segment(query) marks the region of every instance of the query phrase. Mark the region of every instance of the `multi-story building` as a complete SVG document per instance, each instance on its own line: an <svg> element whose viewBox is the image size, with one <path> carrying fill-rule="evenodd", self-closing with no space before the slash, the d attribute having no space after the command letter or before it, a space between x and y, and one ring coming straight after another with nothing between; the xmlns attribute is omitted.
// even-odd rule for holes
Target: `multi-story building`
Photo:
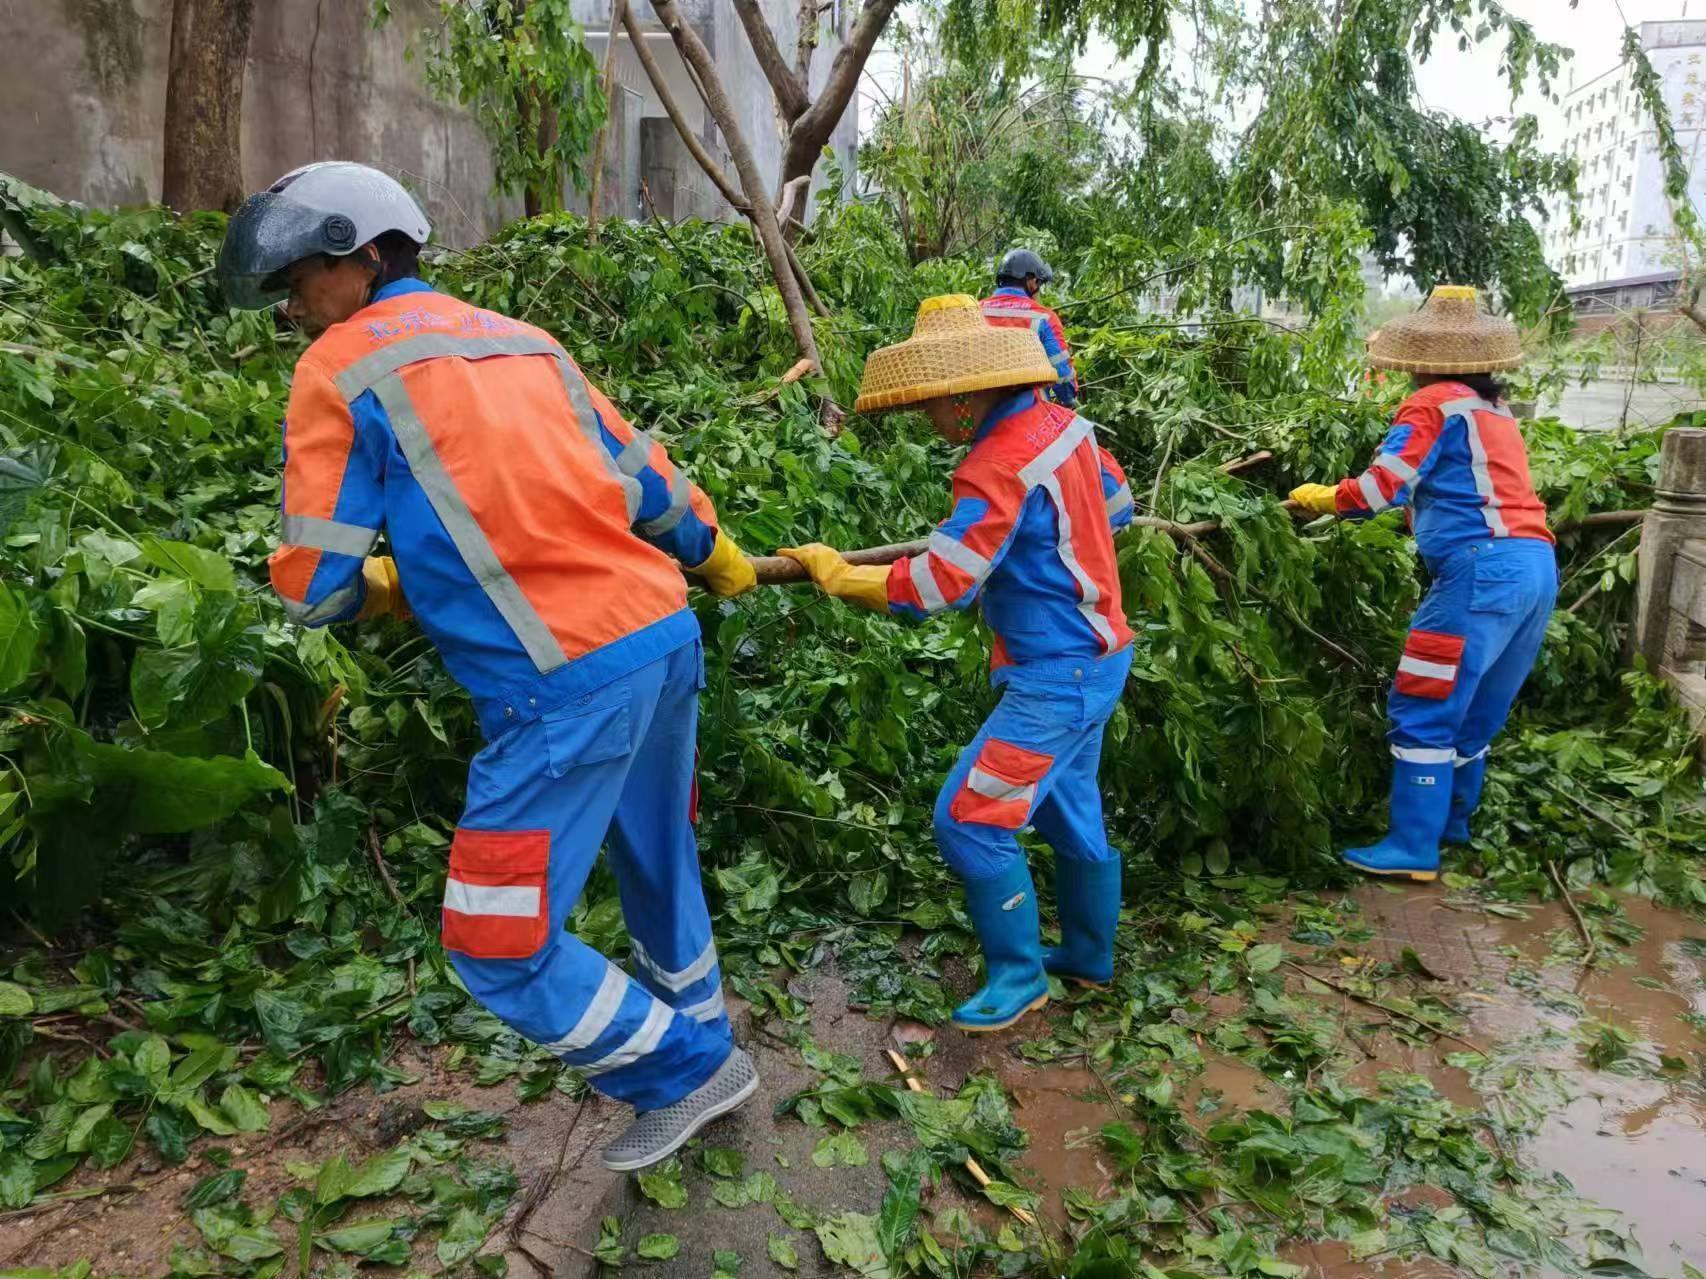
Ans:
<svg viewBox="0 0 1706 1279"><path fill-rule="evenodd" d="M471 112L435 97L424 80L422 51L442 17L438 0L390 0L390 20L376 27L368 0L263 0L254 7L242 115L242 175L252 189L309 160L337 158L368 162L398 175L420 195L441 242L461 247L478 241L522 210L519 196L494 196L489 145ZM173 0L104 0L100 3L0 0L0 170L66 198L109 207L157 199L161 188L166 74ZM619 32L614 77L618 88L605 157L601 204L609 216L733 216L678 137L625 35ZM682 0L681 8L712 52L759 164L773 184L780 168L781 143L772 95L730 0ZM644 0L634 0L647 40L679 106L710 153L728 166L726 148L670 38ZM818 90L849 26L850 0L822 5L811 89ZM572 0L594 56L602 60L612 0ZM782 49L794 50L800 6L794 0L759 0ZM830 143L850 174L857 140L856 105L851 105ZM584 209L585 197L570 191L569 206Z"/></svg>
<svg viewBox="0 0 1706 1279"><path fill-rule="evenodd" d="M1674 294L1682 263L1652 117L1642 108L1628 65L1620 65L1572 88L1563 101L1562 134L1554 143L1579 164L1579 223L1572 231L1568 209L1560 209L1544 231L1547 254L1580 311L1589 313L1624 307L1662 305ZM1697 210L1706 207L1706 162L1702 150L1706 145L1706 19L1643 23L1639 33L1651 64L1662 81L1664 98L1691 174L1688 197Z"/></svg>

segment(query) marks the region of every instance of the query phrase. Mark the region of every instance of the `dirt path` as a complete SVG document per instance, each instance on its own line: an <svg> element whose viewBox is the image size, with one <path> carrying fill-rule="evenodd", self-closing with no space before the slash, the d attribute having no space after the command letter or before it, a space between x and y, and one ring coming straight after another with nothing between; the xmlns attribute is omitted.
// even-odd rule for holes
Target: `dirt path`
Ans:
<svg viewBox="0 0 1706 1279"><path fill-rule="evenodd" d="M1559 905L1521 908L1506 919L1442 890L1369 885L1311 908L1336 910L1345 930L1331 947L1296 940L1295 904L1261 923L1263 938L1283 943L1287 989L1340 1025L1335 1070L1371 1094L1392 1071L1430 1079L1439 1093L1464 1109L1496 1113L1510 1130L1527 1130L1517 1155L1528 1165L1567 1178L1582 1196L1617 1212L1643 1245L1650 1274L1682 1279L1684 1262L1706 1269L1706 926L1637 899L1622 899L1623 922L1596 915L1633 940L1601 946L1601 966L1579 981L1580 936L1574 918ZM603 1221L617 1221L607 1240L633 1260L641 1244L673 1256L644 1265L643 1274L704 1277L738 1255L741 1276L849 1273L826 1262L807 1217L878 1213L887 1184L884 1154L905 1152L916 1143L899 1120L871 1121L852 1130L853 1142L822 1143L839 1130L777 1112L791 1096L820 1084L833 1057L806 1062L795 1032L736 1008L736 1033L751 1047L763 1078L762 1092L743 1111L709 1130L679 1161L683 1206L643 1193L637 1179L607 1175L598 1164L598 1150L626 1117L620 1107L556 1095L521 1106L510 1087L477 1089L438 1055L418 1053L396 1063L417 1078L389 1095L348 1094L319 1114L276 1116L272 1131L222 1143L248 1172L257 1202L273 1198L292 1181L288 1167L344 1152L354 1162L390 1145L417 1123L427 1099L507 1113L502 1141L482 1144L514 1164L521 1190L486 1249L506 1252L511 1275L593 1275ZM1014 1119L1030 1135L1018 1178L1038 1193L1046 1228L1069 1238L1071 1197L1106 1201L1116 1193L1118 1171L1098 1138L1103 1123L1132 1120L1121 1099L1077 1060L1034 1065L1027 1045L1111 996L1070 995L1037 1020L996 1036L936 1034L921 1072L937 1095L950 1095L977 1072L994 1072L1010 1096ZM0 1265L61 1266L88 1257L96 1274L164 1274L173 1244L195 1242L180 1205L185 1189L212 1167L204 1153L182 1171L135 1163L102 1176L146 1187L0 1221ZM794 981L791 990L810 1002L809 1042L837 1057L846 1077L894 1082L889 1022L850 1009L848 990L830 963ZM1196 1126L1255 1110L1285 1115L1292 1092L1246 1062L1216 1052L1196 1031L1202 1068L1180 1073L1181 1110ZM1393 1019L1310 975L1354 990L1357 976L1377 964L1405 971L1406 998L1432 997L1466 1014L1456 1039L1398 1034ZM1354 1260L1342 1244L1292 1240L1282 1255L1323 1279L1437 1279L1463 1272L1426 1257ZM925 1196L927 1214L958 1207L993 1234L1011 1219L963 1185L947 1182ZM1235 997L1211 997L1230 1018L1239 1010ZM949 978L961 986L970 978L957 960Z"/></svg>

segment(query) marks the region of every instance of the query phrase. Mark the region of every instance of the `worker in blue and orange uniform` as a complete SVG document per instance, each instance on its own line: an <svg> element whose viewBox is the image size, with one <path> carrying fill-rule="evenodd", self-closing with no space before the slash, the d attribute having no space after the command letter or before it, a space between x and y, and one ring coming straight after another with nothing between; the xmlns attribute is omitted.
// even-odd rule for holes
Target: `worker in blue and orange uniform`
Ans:
<svg viewBox="0 0 1706 1279"><path fill-rule="evenodd" d="M1369 469L1334 486L1303 484L1290 495L1309 510L1356 520L1405 504L1432 583L1411 624L1388 699L1388 736L1393 762L1389 832L1379 843L1343 853L1348 864L1370 873L1430 881L1438 875L1441 842L1464 843L1481 795L1490 743L1501 728L1540 650L1558 587L1554 542L1529 474L1525 445L1517 423L1503 403L1504 387L1489 374L1518 366L1522 352L1514 324L1481 311L1473 287L1439 285L1420 311L1384 326L1369 341L1372 367L1412 373L1417 389L1405 400Z"/></svg>
<svg viewBox="0 0 1706 1279"><path fill-rule="evenodd" d="M270 560L272 582L290 617L309 626L401 613L406 603L472 699L487 743L471 764L465 810L451 846L442 915L442 939L466 988L517 1032L582 1070L598 1090L635 1106L637 1118L604 1154L611 1169L641 1168L680 1147L702 1124L744 1102L758 1083L749 1058L732 1042L691 823L701 639L679 565L689 565L714 593L733 596L754 584L753 571L704 498L649 436L631 427L546 332L434 291L415 276L416 257L430 230L415 201L390 177L360 165L326 162L294 171L245 203L230 223L219 266L231 301L254 308L288 296L287 312L313 340L297 363L286 414L282 544ZM607 845L633 947L633 979L564 928L602 845ZM382 530L395 559L371 554Z"/></svg>
<svg viewBox="0 0 1706 1279"><path fill-rule="evenodd" d="M948 775L935 807L934 830L942 854L963 881L966 907L984 953L986 983L953 1013L953 1024L968 1031L1000 1030L1047 1001L1046 971L1092 986L1111 981L1121 890L1121 863L1105 832L1098 777L1104 727L1117 705L1131 665L1131 635L1123 611L1112 535L1134 515L1131 491L1117 462L1097 443L1094 424L1046 398L1055 369L1032 330L988 326L971 296L929 298L920 306L913 338L869 357L856 409L868 412L909 407L924 411L944 438L971 446L952 478L952 513L932 534L926 552L885 566L855 566L821 543L779 552L801 563L825 592L871 609L917 619L979 603L994 636L992 682L1003 691L1000 702ZM1030 825L1054 848L1062 945L1043 954L1032 876L1016 835Z"/></svg>
<svg viewBox="0 0 1706 1279"><path fill-rule="evenodd" d="M980 303L984 315L990 323L1004 327L1028 328L1035 332L1055 370L1056 380L1046 393L1056 402L1069 407L1077 404L1079 385L1061 320L1053 310L1035 299L1041 288L1053 281L1053 272L1040 255L1028 249L1012 249L1005 254L998 265L996 291Z"/></svg>

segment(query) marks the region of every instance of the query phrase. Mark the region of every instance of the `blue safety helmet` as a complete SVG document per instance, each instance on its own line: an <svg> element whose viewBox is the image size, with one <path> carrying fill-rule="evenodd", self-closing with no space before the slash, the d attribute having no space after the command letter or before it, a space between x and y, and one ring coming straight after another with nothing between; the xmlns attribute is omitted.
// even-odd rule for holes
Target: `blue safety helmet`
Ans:
<svg viewBox="0 0 1706 1279"><path fill-rule="evenodd" d="M1036 253L1028 249L1016 248L1008 251L1001 260L997 269L997 285L1022 286L1028 276L1035 276L1041 284L1049 284L1053 279L1053 272L1046 262Z"/></svg>

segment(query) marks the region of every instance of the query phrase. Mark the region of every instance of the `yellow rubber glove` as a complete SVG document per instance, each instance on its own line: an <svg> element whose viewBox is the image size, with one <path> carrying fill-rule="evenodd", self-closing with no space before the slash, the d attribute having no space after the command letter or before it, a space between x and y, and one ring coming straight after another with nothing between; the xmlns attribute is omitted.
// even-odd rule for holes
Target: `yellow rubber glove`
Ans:
<svg viewBox="0 0 1706 1279"><path fill-rule="evenodd" d="M734 540L718 530L711 553L701 564L691 567L689 571L697 575L712 594L725 598L737 596L756 586L756 574L752 566Z"/></svg>
<svg viewBox="0 0 1706 1279"><path fill-rule="evenodd" d="M390 615L402 621L412 616L402 592L394 559L386 557L367 557L363 562L362 573L366 588L365 598L356 620L363 621Z"/></svg>
<svg viewBox="0 0 1706 1279"><path fill-rule="evenodd" d="M1289 495L1290 499L1298 503L1306 509L1317 514L1330 515L1337 515L1336 487L1318 484L1303 484L1293 489Z"/></svg>
<svg viewBox="0 0 1706 1279"><path fill-rule="evenodd" d="M799 548L778 548L778 555L791 559L805 567L819 588L827 594L875 611L889 612L889 603L887 584L891 568L886 565L855 566L848 563L838 551L824 544L815 543Z"/></svg>

